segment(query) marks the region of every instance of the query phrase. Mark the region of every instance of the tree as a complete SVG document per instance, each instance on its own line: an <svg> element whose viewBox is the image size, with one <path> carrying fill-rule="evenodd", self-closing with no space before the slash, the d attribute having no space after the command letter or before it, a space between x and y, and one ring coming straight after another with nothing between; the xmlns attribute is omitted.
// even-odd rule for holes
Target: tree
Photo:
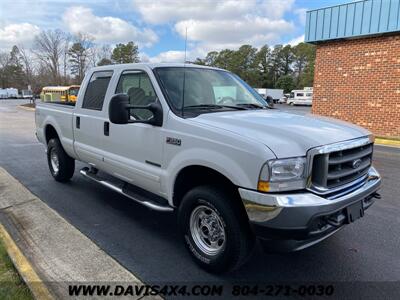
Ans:
<svg viewBox="0 0 400 300"><path fill-rule="evenodd" d="M34 46L33 51L38 59L49 69L52 75L52 83L61 84L60 71L60 58L63 52L66 34L60 30L56 30L52 30L42 31L39 35L35 37L34 42Z"/></svg>
<svg viewBox="0 0 400 300"><path fill-rule="evenodd" d="M99 49L98 47L96 51L97 61L97 66L108 65L112 64L112 60L111 59L112 53L110 45L102 45Z"/></svg>
<svg viewBox="0 0 400 300"><path fill-rule="evenodd" d="M117 64L130 63L136 63L140 61L139 56L139 52L138 47L135 43L131 41L126 44L117 44L113 51L111 58L113 62Z"/></svg>
<svg viewBox="0 0 400 300"><path fill-rule="evenodd" d="M25 75L25 80L27 85L31 85L31 88L35 83L33 79L34 73L33 64L33 60L29 52L27 52L23 46L19 46L19 55L21 63L22 63Z"/></svg>
<svg viewBox="0 0 400 300"><path fill-rule="evenodd" d="M194 62L193 63L193 64L202 65L207 65L205 61L205 59L197 58L196 58Z"/></svg>
<svg viewBox="0 0 400 300"><path fill-rule="evenodd" d="M210 66L214 66L216 65L216 61L218 57L219 53L216 51L212 51L207 54L204 60L204 64Z"/></svg>
<svg viewBox="0 0 400 300"><path fill-rule="evenodd" d="M61 82L65 85L68 85L69 81L68 71L69 69L69 54L68 56L69 49L71 45L72 37L69 33L64 33L63 39L64 38L62 50L61 61L62 59L62 74L63 74Z"/></svg>
<svg viewBox="0 0 400 300"><path fill-rule="evenodd" d="M239 75L242 78L251 85L255 85L257 82L257 76L255 72L255 60L257 49L249 45L242 45L238 50L234 52L233 56L234 60L233 62L232 71Z"/></svg>
<svg viewBox="0 0 400 300"><path fill-rule="evenodd" d="M3 88L13 87L19 89L25 88L26 86L25 76L22 63L21 63L20 53L17 46L13 46L9 54L5 53L1 54L0 62L1 64L0 75L0 79L2 87Z"/></svg>
<svg viewBox="0 0 400 300"><path fill-rule="evenodd" d="M283 75L287 75L291 73L292 71L291 67L293 62L293 54L292 47L289 45L287 45L282 48L281 49L279 53L280 60L282 61L282 71Z"/></svg>
<svg viewBox="0 0 400 300"><path fill-rule="evenodd" d="M102 58L97 64L97 66L111 65L112 63L112 61L110 59L106 58Z"/></svg>
<svg viewBox="0 0 400 300"><path fill-rule="evenodd" d="M276 83L276 87L284 90L284 93L288 93L292 91L295 87L295 85L293 77L290 75L284 75L279 78Z"/></svg>
<svg viewBox="0 0 400 300"><path fill-rule="evenodd" d="M270 67L271 53L270 49L268 45L263 45L259 50L256 55L255 59L255 63L256 71L258 74L258 81L257 86L260 87L265 88L270 87L272 86L272 82L270 77L269 74Z"/></svg>
<svg viewBox="0 0 400 300"><path fill-rule="evenodd" d="M271 53L270 62L270 69L269 76L271 76L271 79L272 87L276 87L276 83L279 78L283 73L282 71L284 68L284 63L281 58L281 54L283 47L282 45L275 45Z"/></svg>
<svg viewBox="0 0 400 300"><path fill-rule="evenodd" d="M221 51L217 54L219 55L215 57L214 66L217 67L229 70L233 72L234 72L234 51L229 49L226 49Z"/></svg>
<svg viewBox="0 0 400 300"><path fill-rule="evenodd" d="M69 57L69 61L71 68L71 74L76 76L75 78L78 84L82 81L91 59L91 47L93 47L92 39L86 35L78 34L75 41L71 47L68 52Z"/></svg>
<svg viewBox="0 0 400 300"><path fill-rule="evenodd" d="M308 69L308 72L311 72L313 75L313 68L314 67L310 66L314 64L315 56L315 46L309 44L303 43L299 43L299 44L294 47L293 46L294 62L294 73L295 71L297 77L296 80L296 84L299 88L303 75L303 72L308 68L306 67L311 67L312 69Z"/></svg>

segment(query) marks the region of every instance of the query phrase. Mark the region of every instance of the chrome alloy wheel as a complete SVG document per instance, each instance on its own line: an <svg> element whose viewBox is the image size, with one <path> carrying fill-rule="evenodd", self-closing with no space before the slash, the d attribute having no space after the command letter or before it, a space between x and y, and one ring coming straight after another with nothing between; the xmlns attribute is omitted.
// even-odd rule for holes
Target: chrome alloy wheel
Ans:
<svg viewBox="0 0 400 300"><path fill-rule="evenodd" d="M50 154L50 160L52 168L55 174L58 173L59 169L59 161L57 153L55 149L53 148L52 147Z"/></svg>
<svg viewBox="0 0 400 300"><path fill-rule="evenodd" d="M214 256L220 253L223 248L225 244L226 239L225 234L225 230L221 218L213 208L204 205L200 205L193 210L190 217L190 228L191 236L197 247L204 253L211 256Z"/></svg>

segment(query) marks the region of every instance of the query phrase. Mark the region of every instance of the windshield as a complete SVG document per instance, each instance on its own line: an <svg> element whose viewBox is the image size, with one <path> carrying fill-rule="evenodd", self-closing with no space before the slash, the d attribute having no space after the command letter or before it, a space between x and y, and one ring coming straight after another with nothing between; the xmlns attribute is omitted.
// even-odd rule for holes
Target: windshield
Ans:
<svg viewBox="0 0 400 300"><path fill-rule="evenodd" d="M70 95L77 96L79 91L79 88L70 88L69 93Z"/></svg>
<svg viewBox="0 0 400 300"><path fill-rule="evenodd" d="M154 70L157 74L168 100L175 110L187 110L195 108L216 107L220 107L233 109L245 106L260 107L269 106L262 97L242 80L237 76L227 71L210 69L197 68L169 67L161 67Z"/></svg>

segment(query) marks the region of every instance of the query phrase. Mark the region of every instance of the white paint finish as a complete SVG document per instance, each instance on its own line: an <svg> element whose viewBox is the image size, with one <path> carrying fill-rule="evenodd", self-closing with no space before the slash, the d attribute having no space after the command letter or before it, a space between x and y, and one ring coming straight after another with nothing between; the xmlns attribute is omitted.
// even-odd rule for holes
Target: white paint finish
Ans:
<svg viewBox="0 0 400 300"><path fill-rule="evenodd" d="M281 112L274 110L258 110L254 111L240 111L205 114L193 119L193 122L204 124L228 131L236 133L242 138L246 137L256 142L261 142L272 150L278 158L283 158L301 156L305 156L307 150L314 147L338 142L352 139L368 135L368 131L355 125L345 122L324 117L310 116L303 116Z"/></svg>
<svg viewBox="0 0 400 300"><path fill-rule="evenodd" d="M310 148L352 139L368 135L368 131L348 123L326 118L294 115L273 110L260 110L234 111L203 114L197 117L182 119L170 110L151 69L160 66L182 66L182 64L128 64L97 67L89 71L82 84L78 97L76 108L67 107L51 104L39 104L37 108L37 132L39 141L44 142L43 128L48 124L53 125L61 138L63 145L71 156L86 162L95 164L99 169L164 197L172 204L173 190L176 178L183 168L196 165L211 168L224 175L237 186L255 190L262 165L270 159L300 156L305 156ZM105 136L103 130L104 122L108 120L108 108L109 102L114 93L120 74L126 70L142 70L148 73L163 109L164 119L162 128L144 124L130 124L122 125L110 124L110 136ZM87 83L93 71L114 70L106 95L102 111L95 111L81 108L83 98ZM168 137L182 140L180 146L165 143ZM81 117L81 129L76 129L76 115ZM160 167L145 162L146 161L162 165Z"/></svg>
<svg viewBox="0 0 400 300"><path fill-rule="evenodd" d="M72 120L74 109L73 107L64 105L57 104L43 103L37 103L36 111L35 114L36 130L39 142L46 143L45 128L48 124L54 127L60 138L61 143L65 151L72 157L77 158L75 152L73 145L74 139L74 134L72 126Z"/></svg>
<svg viewBox="0 0 400 300"><path fill-rule="evenodd" d="M160 185L162 169L147 162L163 165L162 157L164 144L162 136L164 128L140 123L121 125L110 123L110 136L104 136L102 147L104 158L104 162L107 167L107 171L120 179L129 178L129 182L160 195L163 195L160 189ZM105 102L103 106L103 110L107 114L109 102L116 90L120 75L125 71L132 71L134 70L146 72L152 82L154 88L161 102L166 114L168 113L168 105L161 99L162 95L160 89L156 90L157 83L151 70L144 65L129 65L121 68L119 67L114 71L114 75L110 83Z"/></svg>

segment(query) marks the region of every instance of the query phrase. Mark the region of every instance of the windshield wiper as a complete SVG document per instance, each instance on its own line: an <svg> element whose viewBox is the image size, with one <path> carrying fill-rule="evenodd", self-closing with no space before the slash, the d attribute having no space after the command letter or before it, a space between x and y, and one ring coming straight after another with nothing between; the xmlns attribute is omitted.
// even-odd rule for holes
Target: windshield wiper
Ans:
<svg viewBox="0 0 400 300"><path fill-rule="evenodd" d="M248 108L261 109L270 108L269 106L265 106L257 104L251 103L241 103L236 105L244 108Z"/></svg>
<svg viewBox="0 0 400 300"><path fill-rule="evenodd" d="M200 105L195 105L185 106L184 109L205 109L220 109L227 108L239 110L246 110L247 108L239 106L220 105L218 104L198 104Z"/></svg>

